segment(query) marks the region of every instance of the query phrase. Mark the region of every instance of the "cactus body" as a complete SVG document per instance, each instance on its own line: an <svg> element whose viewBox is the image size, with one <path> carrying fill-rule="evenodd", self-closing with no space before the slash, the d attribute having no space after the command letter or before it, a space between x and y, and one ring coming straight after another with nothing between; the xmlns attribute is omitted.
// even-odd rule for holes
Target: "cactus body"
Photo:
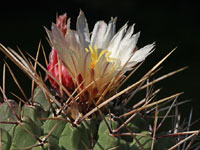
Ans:
<svg viewBox="0 0 200 150"><path fill-rule="evenodd" d="M108 150L112 149L119 150L140 150L142 146L145 150L149 150L151 148L152 140L152 136L148 130L148 123L141 116L137 115L124 127L117 133L126 132L140 133L142 135L132 136L116 136L108 131L108 124L113 132L116 129L121 125L122 121L112 119L109 114L105 118L107 125L104 120L96 117L89 119L84 120L80 125L74 127L69 123L64 120L60 120L55 118L63 118L62 115L55 117L48 104L43 101L47 101L44 95L40 89L36 87L35 92L36 96L37 104L36 106L24 106L22 113L22 121L18 124L0 124L1 142L3 149L8 150L20 150L24 149L41 150L86 150L90 149L99 150ZM10 118L15 118L14 120L17 120L10 108L5 101L0 107L0 112L7 115L1 117L1 121L6 121L5 117ZM167 149L174 143L162 139L157 141L155 146L157 150L163 149ZM12 101L13 106L17 105ZM16 110L17 112L17 107L14 107ZM42 142L45 138L47 139ZM39 138L41 141L38 141Z"/></svg>

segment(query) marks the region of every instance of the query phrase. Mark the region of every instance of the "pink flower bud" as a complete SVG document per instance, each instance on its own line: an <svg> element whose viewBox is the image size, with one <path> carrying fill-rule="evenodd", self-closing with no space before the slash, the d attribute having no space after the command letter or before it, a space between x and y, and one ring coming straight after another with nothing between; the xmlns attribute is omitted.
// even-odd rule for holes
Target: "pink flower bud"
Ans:
<svg viewBox="0 0 200 150"><path fill-rule="evenodd" d="M59 82L59 69L58 60L57 53L55 49L52 49L50 56L50 61L47 69ZM73 89L74 85L72 79L68 73L64 65L62 64L60 64L61 79L62 81L63 86L69 89ZM50 76L48 76L49 80L51 84L54 88L59 88L59 86L54 79Z"/></svg>
<svg viewBox="0 0 200 150"><path fill-rule="evenodd" d="M56 50L53 47L49 58L49 63L47 69L54 77L55 78L59 81L59 73L61 73L61 77L62 85L68 89L68 90L72 90L74 88L74 84L72 79L70 75L68 73L64 65L60 62L60 70L59 72L58 57ZM65 35L67 30L66 20L67 16L65 13L57 18L57 24L58 28L62 31L63 35ZM48 76L49 80L51 84L54 88L59 88L59 84L57 84L55 80L49 75Z"/></svg>

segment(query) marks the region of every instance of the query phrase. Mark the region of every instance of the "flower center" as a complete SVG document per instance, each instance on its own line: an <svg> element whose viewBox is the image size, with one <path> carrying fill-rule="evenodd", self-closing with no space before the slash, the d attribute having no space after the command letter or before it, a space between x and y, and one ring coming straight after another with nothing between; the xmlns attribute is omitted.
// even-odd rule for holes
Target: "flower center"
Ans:
<svg viewBox="0 0 200 150"><path fill-rule="evenodd" d="M106 56L105 56L107 60L107 61L112 62L110 61L115 60L115 58L111 58L109 57L111 54L112 53L107 50L102 50L99 54L98 51L97 45L94 45L94 49L91 45L89 45L89 49L87 48L85 48L85 49L86 52L90 52L91 54L91 59L90 68L94 69L95 66L99 61L104 54L106 54Z"/></svg>

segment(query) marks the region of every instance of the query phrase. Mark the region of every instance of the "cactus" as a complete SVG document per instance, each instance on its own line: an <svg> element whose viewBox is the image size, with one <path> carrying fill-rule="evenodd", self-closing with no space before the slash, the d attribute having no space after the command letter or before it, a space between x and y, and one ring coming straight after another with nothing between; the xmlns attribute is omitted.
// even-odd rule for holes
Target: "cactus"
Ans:
<svg viewBox="0 0 200 150"><path fill-rule="evenodd" d="M123 139L123 133L120 137L114 134L120 134L120 131L115 133L113 132L121 125L122 121L117 118L113 117L109 114L105 116L104 120L97 116L86 119L81 123L75 126L74 126L69 122L66 121L64 116L60 115L55 116L51 110L51 109L44 110L42 106L44 100L46 101L48 100L44 99L42 89L41 91L39 87L34 90L41 92L35 96L34 95L34 100L39 99L34 106L29 106L25 105L22 107L21 116L22 114L21 120L17 120L7 102L5 102L0 106L1 114L7 114L7 116L1 115L1 121L7 121L7 124L3 123L1 125L1 134L2 138L1 140L3 149L8 150L31 149L35 150L44 149L58 150L62 149L69 150L81 150L92 149L96 150L109 149L122 149L126 150L133 149L141 149L142 146L145 149L151 149L152 138L151 133L148 128L149 123L144 120L142 116L137 116L132 119L123 130L124 133L131 133L134 135L129 135L127 139L124 137ZM5 117L9 118L8 115L12 115L16 124L9 124L9 120L5 120ZM167 142L164 148L168 148L169 143ZM109 131L108 126L111 128L111 132ZM14 104L16 107L16 103L13 103Z"/></svg>
<svg viewBox="0 0 200 150"><path fill-rule="evenodd" d="M159 90L151 91L151 85L184 69L177 70L152 81L151 77L156 73L159 66L173 51L171 52L142 77L139 81L120 91L120 87L129 77L125 78L124 73L130 70L136 71L139 67L138 63L142 61L153 51L154 43L139 49L136 46L137 39L140 34L133 34L133 25L126 31L127 25L123 26L115 35L115 26L116 18L112 19L107 26L104 21L100 21L95 25L89 46L85 46L88 42L89 35L86 18L81 10L77 22L77 31L71 30L69 26L71 20L66 21L66 14L62 15L57 18L57 24L52 24L52 31L46 30L52 45L52 50L49 63L47 69L39 64L36 58L31 58L35 61L34 65L11 49L0 45L0 49L30 77L35 85L32 90L32 95L30 99L25 101L21 99L17 101L7 99L5 91L5 87L0 88L3 94L3 102L0 102L0 149L5 150L21 150L25 149L38 150L147 150L154 149L156 150L175 149L184 142L184 137L189 138L184 135L192 134L191 138L198 136L199 131L185 132L179 128L174 128L180 125L176 123L177 115L173 118L166 121L176 124L170 128L162 128L169 113L173 115L173 108L177 99L182 93L178 93L160 100L155 101L154 99ZM144 89L148 90L143 99L132 106L127 105L134 95ZM48 81L44 80L36 71L36 65L39 65L47 74ZM119 56L116 51L107 51L120 46L127 49L128 57L118 49ZM173 99L173 102L170 107L160 104L165 104ZM159 118L160 113L164 114L163 118ZM3 78L5 78L5 69L4 67ZM78 51L82 48L84 48L83 52ZM130 54L133 58L128 58ZM10 71L12 72L7 64L6 64ZM104 40L101 44L100 40ZM25 103L22 106L21 102ZM103 73L103 75L98 74Z"/></svg>

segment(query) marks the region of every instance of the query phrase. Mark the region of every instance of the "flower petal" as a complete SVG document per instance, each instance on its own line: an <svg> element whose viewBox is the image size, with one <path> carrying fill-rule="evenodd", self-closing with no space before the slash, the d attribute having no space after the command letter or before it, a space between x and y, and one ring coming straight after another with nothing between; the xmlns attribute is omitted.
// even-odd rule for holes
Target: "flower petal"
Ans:
<svg viewBox="0 0 200 150"><path fill-rule="evenodd" d="M90 43L90 39L88 25L87 21L83 12L80 10L80 13L77 19L76 28L78 33L79 33L81 44L83 44L84 48L88 47L89 43Z"/></svg>
<svg viewBox="0 0 200 150"><path fill-rule="evenodd" d="M125 33L127 28L127 24L126 24L122 27L121 28L114 36L110 42L107 49L111 52L111 53L110 57L115 58L116 58L117 54L119 49L118 50L121 41Z"/></svg>
<svg viewBox="0 0 200 150"><path fill-rule="evenodd" d="M140 49L136 51L130 60L129 65L129 66L133 66L138 63L144 60L146 60L144 59L154 51L155 43L155 42L151 44L149 44Z"/></svg>
<svg viewBox="0 0 200 150"><path fill-rule="evenodd" d="M96 44L98 47L99 48L105 49L103 47L104 36L106 32L107 28L107 24L103 21L98 21L95 25L92 33L91 40L91 45L93 48Z"/></svg>
<svg viewBox="0 0 200 150"><path fill-rule="evenodd" d="M133 53L134 49L135 50L138 39L140 35L140 32L137 33L131 36L129 36L131 35L127 33L127 34L123 39L120 44L118 52L116 58L120 59L121 61L121 66L123 66L130 58Z"/></svg>
<svg viewBox="0 0 200 150"><path fill-rule="evenodd" d="M105 49L107 48L110 41L113 37L116 31L115 32L116 26L116 22L117 18L111 18L111 19L108 24L108 25L103 21L99 21L95 24L92 35L91 40L91 44L94 48L94 44L95 45L99 46L97 47L101 49Z"/></svg>
<svg viewBox="0 0 200 150"><path fill-rule="evenodd" d="M75 74L72 74L76 72L76 67L74 61L74 57L76 57L76 54L79 54L73 51L70 47L69 43L65 40L65 38L59 28L54 24L52 24L52 31L49 31L47 28L46 31L48 35L52 45L56 50L58 54L58 55L62 60L65 65L66 68L69 72L71 76L75 76Z"/></svg>

